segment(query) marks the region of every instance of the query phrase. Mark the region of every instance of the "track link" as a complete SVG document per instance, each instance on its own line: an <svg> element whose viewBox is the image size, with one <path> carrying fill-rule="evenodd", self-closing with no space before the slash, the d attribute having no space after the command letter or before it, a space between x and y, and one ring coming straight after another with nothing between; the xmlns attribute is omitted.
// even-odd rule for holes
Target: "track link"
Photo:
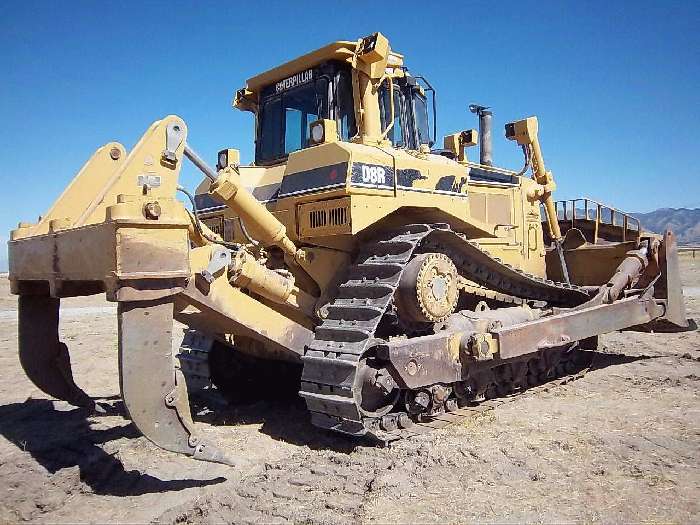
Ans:
<svg viewBox="0 0 700 525"><path fill-rule="evenodd" d="M202 333L192 329L188 329L184 331L183 340L175 357L184 376L190 393L198 393L206 389L211 387L211 380L209 364L209 356L214 340Z"/></svg>
<svg viewBox="0 0 700 525"><path fill-rule="evenodd" d="M364 245L349 272L346 280L339 286L336 298L328 305L328 315L316 329L314 341L305 348L300 395L305 399L313 424L319 427L353 435L370 434L380 439L397 439L404 430L410 435L408 429L393 429L387 433L380 428L380 420L360 408L356 379L361 359L377 341L375 335L382 319L392 301L405 266L417 251L438 251L450 255L463 277L501 293L533 300L545 300L550 304L565 305L579 304L588 299L588 294L581 288L540 278L506 265L479 248L477 244L461 237L445 225L416 224L388 233Z"/></svg>
<svg viewBox="0 0 700 525"><path fill-rule="evenodd" d="M357 370L360 359L373 343L375 333L397 289L404 267L409 261L418 245L434 228L427 225L413 225L391 236L387 236L365 246L349 271L348 279L339 286L337 298L328 306L328 315L315 331L315 339L305 350L300 394L306 401L314 425L353 435L364 435L367 431L354 388Z"/></svg>
<svg viewBox="0 0 700 525"><path fill-rule="evenodd" d="M538 384L520 389L510 394L492 398L479 402L464 404L453 410L443 412L422 420L407 428L399 428L391 432L376 431L372 434L375 439L386 444L401 439L419 435L454 424L461 423L520 398L525 395L529 396L549 390L555 387L567 384L584 377L589 370L588 365L577 369L572 373L550 377L542 384Z"/></svg>

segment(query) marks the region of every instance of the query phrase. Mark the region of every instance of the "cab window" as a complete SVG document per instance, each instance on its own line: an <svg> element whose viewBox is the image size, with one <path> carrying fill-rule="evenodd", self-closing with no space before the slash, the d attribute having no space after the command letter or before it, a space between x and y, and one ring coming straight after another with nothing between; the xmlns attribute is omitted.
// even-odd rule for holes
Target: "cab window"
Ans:
<svg viewBox="0 0 700 525"><path fill-rule="evenodd" d="M267 98L262 105L259 117L258 131L259 137L256 143L256 161L262 163L274 161L307 146L309 129L308 124L318 119L322 103L316 88L316 83L313 82Z"/></svg>
<svg viewBox="0 0 700 525"><path fill-rule="evenodd" d="M338 132L341 140L348 140L357 134L351 76L348 65L330 62L267 86L261 93L257 122L256 153L255 160L258 165L269 165L284 161L289 154L309 146L309 125L320 118L335 119L338 125Z"/></svg>
<svg viewBox="0 0 700 525"><path fill-rule="evenodd" d="M256 144L257 156L263 159L272 159L278 157L283 154L284 142L282 134L283 126L281 121L282 107L281 97L276 97L266 100L261 108L259 123L259 139Z"/></svg>
<svg viewBox="0 0 700 525"><path fill-rule="evenodd" d="M393 146L399 148L407 147L404 135L404 127L405 119L404 114L405 108L403 96L399 88L394 86L394 122L392 127L387 134L387 139L391 141ZM386 84L380 88L379 97L380 114L382 129L386 130L389 125L392 111L391 106L391 98Z"/></svg>
<svg viewBox="0 0 700 525"><path fill-rule="evenodd" d="M336 74L335 85L335 98L333 106L335 110L335 117L340 140L344 141L348 141L357 134L353 93L352 88L352 77L349 71L341 70Z"/></svg>
<svg viewBox="0 0 700 525"><path fill-rule="evenodd" d="M413 90L413 111L415 120L415 124L419 142L421 144L431 145L432 143L430 136L427 103L426 98L421 95L417 90Z"/></svg>
<svg viewBox="0 0 700 525"><path fill-rule="evenodd" d="M287 154L298 150L307 146L309 138L309 124L314 121L318 120L319 106L313 84L308 86L294 91L282 97L285 114L284 130L285 128L284 153Z"/></svg>

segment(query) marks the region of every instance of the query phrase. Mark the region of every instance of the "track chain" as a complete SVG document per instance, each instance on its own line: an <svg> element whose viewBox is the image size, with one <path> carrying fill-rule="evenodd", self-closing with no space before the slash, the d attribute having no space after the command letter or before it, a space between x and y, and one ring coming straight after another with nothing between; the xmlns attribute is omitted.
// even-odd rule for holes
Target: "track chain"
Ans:
<svg viewBox="0 0 700 525"><path fill-rule="evenodd" d="M175 356L180 369L183 372L189 391L196 393L211 387L211 381L209 365L209 356L214 340L202 333L192 329L184 330L184 335L183 340Z"/></svg>
<svg viewBox="0 0 700 525"><path fill-rule="evenodd" d="M314 425L352 435L370 434L380 439L409 429L400 429L387 433L380 429L379 420L361 412L355 385L361 358L376 342L375 333L393 298L405 266L415 253L434 251L449 254L463 277L497 292L538 301L542 300L559 305L579 304L589 298L582 288L537 277L503 263L480 248L477 244L458 235L446 225L415 224L407 226L365 244L350 269L346 281L339 285L336 298L328 305L328 315L316 329L314 341L306 347L300 394L305 400Z"/></svg>
<svg viewBox="0 0 700 525"><path fill-rule="evenodd" d="M388 432L379 430L372 433L372 437L385 444L401 439L418 435L453 424L458 424L495 409L498 407L526 396L534 395L567 384L584 377L591 368L585 367L571 374L550 378L547 382L500 397L493 398L475 403L471 403L461 406L454 410L442 412L418 422L407 428L401 428Z"/></svg>

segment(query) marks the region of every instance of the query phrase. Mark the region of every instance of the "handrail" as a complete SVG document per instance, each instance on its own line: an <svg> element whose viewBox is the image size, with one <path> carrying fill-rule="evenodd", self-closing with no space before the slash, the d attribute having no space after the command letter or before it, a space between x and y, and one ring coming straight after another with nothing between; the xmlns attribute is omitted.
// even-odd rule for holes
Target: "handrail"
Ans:
<svg viewBox="0 0 700 525"><path fill-rule="evenodd" d="M627 234L628 230L633 230L637 232L637 239L640 237L642 229L640 220L620 210L586 197L556 201L554 202L555 210L559 221L570 221L573 229L576 225L577 220L584 220L588 221L595 220L594 239L594 244L598 243L599 232L601 224L622 227L622 237L623 242L627 240ZM579 210L583 207L584 217L577 216L577 206ZM616 219L619 215L622 219L622 224L616 224ZM562 216L559 215L560 205L562 209ZM590 209L595 206L595 210ZM569 213L569 204L571 209Z"/></svg>

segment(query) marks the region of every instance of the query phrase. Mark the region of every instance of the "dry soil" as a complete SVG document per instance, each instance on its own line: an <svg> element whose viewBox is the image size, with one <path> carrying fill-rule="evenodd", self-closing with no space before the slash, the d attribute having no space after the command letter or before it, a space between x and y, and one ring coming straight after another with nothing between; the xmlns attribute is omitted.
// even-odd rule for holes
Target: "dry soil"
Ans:
<svg viewBox="0 0 700 525"><path fill-rule="evenodd" d="M16 298L9 294L7 278L0 278L0 490L0 522L32 521L43 522L283 522L327 523L350 522L405 523L428 522L700 522L700 332L696 329L680 334L617 333L606 335L592 371L577 381L517 397L478 418L382 449L319 431L310 425L302 403L292 392L282 399L221 407L217 413L198 417L205 433L249 461L244 469L204 463L157 449L125 419L118 397L115 308L98 297L64 300L61 334L70 347L76 380L90 395L103 397L114 409L108 414L97 416L46 397L25 378L17 358ZM700 259L683 258L683 272L688 316L700 320Z"/></svg>

